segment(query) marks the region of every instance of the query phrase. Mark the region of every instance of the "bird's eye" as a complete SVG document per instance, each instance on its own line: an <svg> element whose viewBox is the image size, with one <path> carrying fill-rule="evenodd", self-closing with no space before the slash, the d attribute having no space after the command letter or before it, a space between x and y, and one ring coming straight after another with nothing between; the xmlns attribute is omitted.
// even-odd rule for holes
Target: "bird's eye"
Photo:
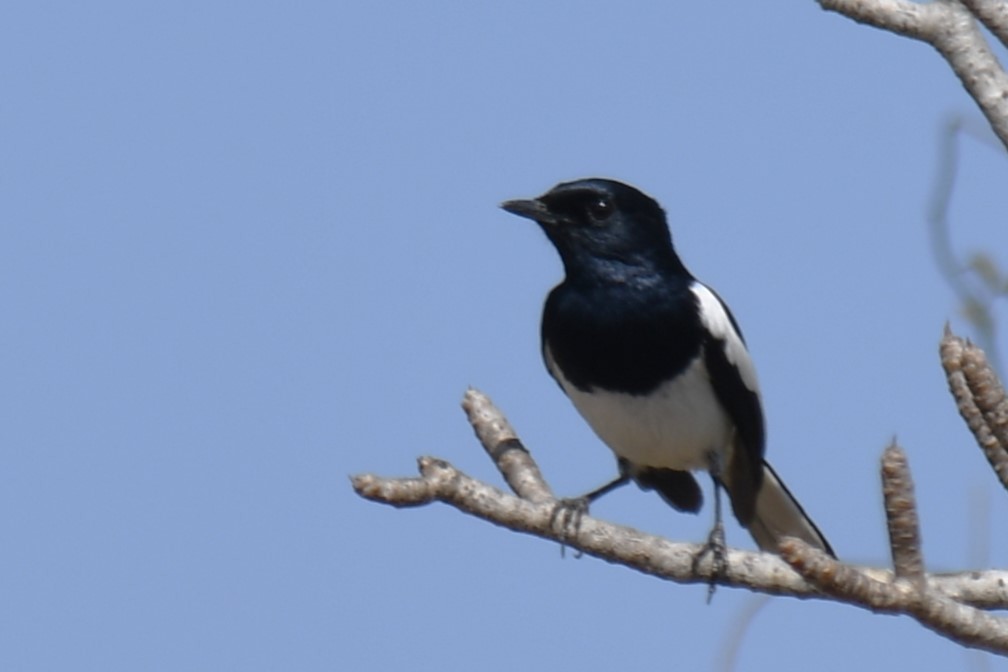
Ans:
<svg viewBox="0 0 1008 672"><path fill-rule="evenodd" d="M613 207L611 202L606 198L599 198L588 205L588 213L595 222L603 222L613 213Z"/></svg>

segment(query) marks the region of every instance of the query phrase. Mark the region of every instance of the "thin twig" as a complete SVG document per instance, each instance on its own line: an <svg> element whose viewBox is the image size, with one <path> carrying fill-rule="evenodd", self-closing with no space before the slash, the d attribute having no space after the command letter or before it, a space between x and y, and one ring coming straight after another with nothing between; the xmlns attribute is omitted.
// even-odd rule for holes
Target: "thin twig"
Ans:
<svg viewBox="0 0 1008 672"><path fill-rule="evenodd" d="M537 465L502 412L496 408L487 396L473 388L466 390L462 406L481 444L493 461L512 490L519 496L532 502L555 501L554 494L542 475Z"/></svg>
<svg viewBox="0 0 1008 672"><path fill-rule="evenodd" d="M770 604L771 598L766 595L752 595L736 614L731 627L724 639L724 644L719 648L718 663L715 667L723 672L731 672L742 667L739 664L741 650L747 633L752 629L757 617L763 608Z"/></svg>
<svg viewBox="0 0 1008 672"><path fill-rule="evenodd" d="M950 221L950 208L959 171L960 155L960 144L966 136L981 144L990 146L1004 155L1005 149L999 145L989 126L983 126L976 120L959 115L949 115L941 126L938 138L938 152L935 175L931 188L927 216L932 251L938 271L959 300L961 313L973 328L980 343L996 371L1001 371L997 318L993 307L994 301L1008 297L1008 287L1002 273L988 255L976 252L965 259L958 254L952 241Z"/></svg>

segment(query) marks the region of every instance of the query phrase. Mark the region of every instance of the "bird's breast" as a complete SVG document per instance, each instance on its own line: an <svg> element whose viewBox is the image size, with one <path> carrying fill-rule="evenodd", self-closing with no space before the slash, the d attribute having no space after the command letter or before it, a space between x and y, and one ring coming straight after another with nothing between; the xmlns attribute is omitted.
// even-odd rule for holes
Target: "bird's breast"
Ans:
<svg viewBox="0 0 1008 672"><path fill-rule="evenodd" d="M644 394L634 394L597 387L583 389L571 383L558 366L548 345L543 348L547 366L584 419L617 456L639 466L688 470L707 469L710 452L722 453L728 451L733 427L711 386L701 351L677 376Z"/></svg>
<svg viewBox="0 0 1008 672"><path fill-rule="evenodd" d="M686 286L653 287L650 291L607 285L589 288L575 287L565 283L552 290L544 307L542 323L543 346L549 345L554 361L572 385L582 390L598 387L635 394L650 393L665 381L681 373L702 351L704 332L697 311L696 297Z"/></svg>

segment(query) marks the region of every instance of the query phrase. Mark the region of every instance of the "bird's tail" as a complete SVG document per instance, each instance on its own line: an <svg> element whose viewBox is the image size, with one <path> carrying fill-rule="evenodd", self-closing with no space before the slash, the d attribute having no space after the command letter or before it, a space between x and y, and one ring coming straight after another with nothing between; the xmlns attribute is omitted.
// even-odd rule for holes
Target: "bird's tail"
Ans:
<svg viewBox="0 0 1008 672"><path fill-rule="evenodd" d="M760 548L765 551L777 553L779 541L784 537L795 537L835 557L833 550L823 535L768 463L764 460L762 484L756 496L754 516L748 527L750 533Z"/></svg>

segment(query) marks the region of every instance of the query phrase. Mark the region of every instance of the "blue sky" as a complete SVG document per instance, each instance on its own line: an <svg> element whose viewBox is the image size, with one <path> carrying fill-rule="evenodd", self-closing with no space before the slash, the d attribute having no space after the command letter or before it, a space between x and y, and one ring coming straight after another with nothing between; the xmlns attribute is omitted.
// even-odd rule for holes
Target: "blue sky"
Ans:
<svg viewBox="0 0 1008 672"><path fill-rule="evenodd" d="M38 3L0 11L0 298L4 339L0 354L0 597L0 669L16 670L516 669L712 669L754 596L723 588L707 607L704 587L663 583L589 558L562 560L556 545L497 529L440 505L402 512L363 501L350 490L349 474L412 475L418 454L442 456L476 477L500 484L457 405L469 384L487 392L506 412L558 493L578 494L612 476L613 461L547 376L538 357L538 322L542 299L561 274L557 255L535 226L496 209L503 199L536 195L559 181L596 174L630 181L662 201L685 263L728 301L744 329L760 374L769 424L769 457L845 560L887 563L876 461L893 434L905 445L916 478L928 568L945 570L1005 563L1006 541L994 538L1008 503L954 410L938 363L937 344L945 320L969 333L930 258L924 214L936 166L938 130L948 114L978 114L950 71L931 49L822 12L815 3L439 3ZM741 669L960 668L981 660L910 622L828 603L775 599L763 608L740 644ZM951 215L958 250L989 249L1003 266L1006 163L1000 152L967 141ZM598 503L595 515L681 540L703 540L711 515L677 515L653 496L628 488ZM749 536L732 523L728 541L751 549Z"/></svg>

